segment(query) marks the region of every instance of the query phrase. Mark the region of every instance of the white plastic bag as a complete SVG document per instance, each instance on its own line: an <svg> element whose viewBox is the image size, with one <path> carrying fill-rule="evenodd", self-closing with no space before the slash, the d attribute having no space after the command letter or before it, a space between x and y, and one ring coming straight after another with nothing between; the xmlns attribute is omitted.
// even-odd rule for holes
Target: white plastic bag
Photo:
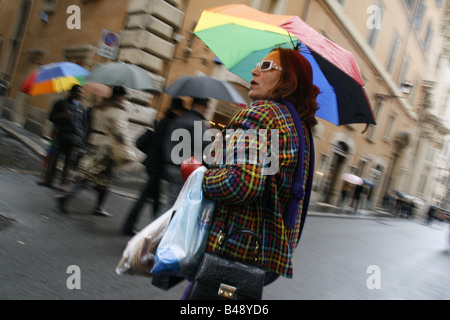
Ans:
<svg viewBox="0 0 450 320"><path fill-rule="evenodd" d="M128 242L121 259L116 269L116 273L120 275L126 274L151 276L151 271L153 267L156 250L168 226L173 214L180 206L183 200L195 181L195 176L193 173L185 183L173 207L157 219L151 223L132 238Z"/></svg>
<svg viewBox="0 0 450 320"><path fill-rule="evenodd" d="M212 200L204 198L203 194L202 183L206 168L202 167L192 173L190 178L194 179L194 183L188 190L169 224L156 252L154 267L152 271L153 274L166 274L184 277L188 279L193 279L204 253L211 225L212 216L216 202Z"/></svg>

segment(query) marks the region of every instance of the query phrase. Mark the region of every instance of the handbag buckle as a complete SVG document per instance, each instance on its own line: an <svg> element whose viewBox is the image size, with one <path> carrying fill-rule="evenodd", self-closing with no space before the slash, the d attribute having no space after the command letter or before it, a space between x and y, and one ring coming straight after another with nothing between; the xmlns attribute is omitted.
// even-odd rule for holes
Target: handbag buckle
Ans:
<svg viewBox="0 0 450 320"><path fill-rule="evenodd" d="M231 300L234 298L234 295L236 291L236 288L232 286L228 285L222 283L219 288L218 292L218 296L224 297Z"/></svg>

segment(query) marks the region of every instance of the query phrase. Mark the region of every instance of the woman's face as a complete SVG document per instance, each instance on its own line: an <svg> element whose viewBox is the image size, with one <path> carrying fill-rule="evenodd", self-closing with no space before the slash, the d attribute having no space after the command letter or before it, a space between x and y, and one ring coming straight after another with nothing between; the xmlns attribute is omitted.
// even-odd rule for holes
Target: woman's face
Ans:
<svg viewBox="0 0 450 320"><path fill-rule="evenodd" d="M278 83L281 77L281 71L273 68L266 71L261 71L258 67L252 70L253 80L252 78L249 94L250 99L254 100L267 99L271 99L272 92L275 87ZM278 66L282 67L280 63L280 55L278 51L273 51L266 56L262 61L273 61L274 66Z"/></svg>

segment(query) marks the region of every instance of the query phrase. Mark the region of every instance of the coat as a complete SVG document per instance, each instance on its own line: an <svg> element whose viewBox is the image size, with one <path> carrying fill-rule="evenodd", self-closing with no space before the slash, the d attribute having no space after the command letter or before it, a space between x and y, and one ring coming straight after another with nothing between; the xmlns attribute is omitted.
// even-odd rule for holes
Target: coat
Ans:
<svg viewBox="0 0 450 320"><path fill-rule="evenodd" d="M60 143L74 145L82 148L85 145L87 137L87 114L83 105L76 101L69 98L56 102L51 111L49 119L55 126L57 131L57 142ZM70 116L66 116L69 112Z"/></svg>
<svg viewBox="0 0 450 320"><path fill-rule="evenodd" d="M273 176L264 175L262 170L264 166L261 162L242 164L227 164L216 161L205 174L203 188L205 196L217 201L206 251L213 252L217 250L222 233L228 234L233 231L245 228L256 232L262 240L261 256L259 262L268 272L289 278L293 277L292 257L300 238L304 211L303 207L307 208L311 191L312 177L310 173L314 151L312 139L309 128L303 125L306 149L304 155L304 159L299 159L300 141L294 121L287 107L280 103L268 100L263 100L254 102L233 118L225 130L252 129L279 130L279 167L277 173ZM284 220L296 171L298 164L303 166L305 195L298 208L298 215L292 227L285 225ZM230 258L250 262L254 259L254 249L248 236L242 236L238 239L233 239L222 246L223 253ZM256 146L250 140L246 147L247 151ZM265 147L258 144L257 148Z"/></svg>
<svg viewBox="0 0 450 320"><path fill-rule="evenodd" d="M177 145L180 144L180 141L172 141L172 135L175 130L184 129L189 133L190 141L190 153L184 155L186 159L194 156L197 160L201 161L203 157L203 151L209 142L203 140L203 136L209 126L202 115L198 112L194 110L189 110L189 111L173 119L168 123L164 133L163 142L164 140L163 157L163 161L166 163L173 163L172 152ZM196 127L195 123L197 123L197 127L202 130L198 132L194 131ZM195 143L201 141L201 145L200 143L197 149Z"/></svg>
<svg viewBox="0 0 450 320"><path fill-rule="evenodd" d="M128 135L128 115L125 109L125 106L117 101L110 99L106 99L100 106L95 108L92 112L92 116L91 123L92 131L89 137L89 143L95 146L108 146L114 149L114 144L122 144L131 147L131 141Z"/></svg>

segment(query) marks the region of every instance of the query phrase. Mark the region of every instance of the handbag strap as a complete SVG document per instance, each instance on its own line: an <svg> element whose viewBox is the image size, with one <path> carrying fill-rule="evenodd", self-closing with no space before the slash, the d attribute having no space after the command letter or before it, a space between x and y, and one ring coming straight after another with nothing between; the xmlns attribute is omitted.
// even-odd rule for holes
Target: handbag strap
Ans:
<svg viewBox="0 0 450 320"><path fill-rule="evenodd" d="M258 234L257 234L253 231L246 229L239 229L241 230L237 230L230 233L225 236L221 235L218 242L219 242L219 247L217 251L219 254L222 249L222 245L225 243L234 236L242 234L246 234L249 235L255 240L256 244L255 248L254 257L255 262L258 260L261 253L262 242Z"/></svg>
<svg viewBox="0 0 450 320"><path fill-rule="evenodd" d="M309 205L310 197L312 187L315 161L314 146L314 142L312 138L312 129L308 127L310 140L310 160L308 178L306 189L303 187L304 179L304 172L302 163L303 163L306 148L304 130L300 116L292 103L284 99L280 102L287 106L295 123L299 139L300 139L299 160L295 175L295 179L293 183L291 192L292 194L284 220L287 226L291 228L295 227L297 220L297 214L299 203L302 199L304 201L302 214L301 217L301 229L299 233L299 240L301 236Z"/></svg>

